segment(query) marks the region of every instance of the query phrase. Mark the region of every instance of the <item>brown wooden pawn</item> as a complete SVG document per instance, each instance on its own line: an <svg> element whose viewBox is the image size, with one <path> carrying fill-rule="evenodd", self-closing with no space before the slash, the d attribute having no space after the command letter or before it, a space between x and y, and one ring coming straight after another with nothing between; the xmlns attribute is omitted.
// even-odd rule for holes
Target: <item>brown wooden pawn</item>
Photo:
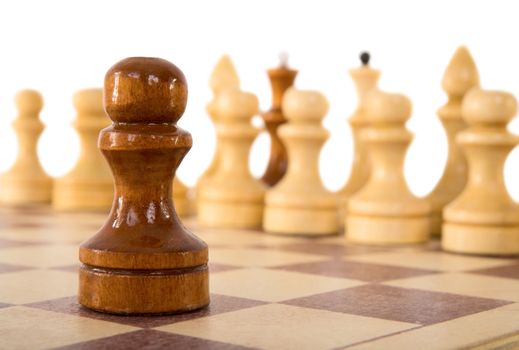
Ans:
<svg viewBox="0 0 519 350"><path fill-rule="evenodd" d="M281 106L283 96L286 90L292 86L298 72L287 67L286 58L281 57L281 63L280 67L273 69L267 70L272 89L272 105L270 109L262 114L265 125L270 137L270 156L266 170L261 179L267 185L272 186L276 184L286 173L288 161L287 151L277 132L279 126L283 124L287 121L283 114Z"/></svg>
<svg viewBox="0 0 519 350"><path fill-rule="evenodd" d="M192 144L191 134L177 127L176 123L185 110L187 98L187 85L183 74L173 63L157 58L127 58L114 65L105 75L104 98L105 110L114 123L100 132L99 147L111 166L115 182L115 198L110 215L106 223L95 236L81 245L80 250L79 302L86 307L104 312L126 314L148 314L185 312L206 306L209 302L208 273L207 265L208 253L207 245L184 227L176 214L171 197L171 184L177 168Z"/></svg>

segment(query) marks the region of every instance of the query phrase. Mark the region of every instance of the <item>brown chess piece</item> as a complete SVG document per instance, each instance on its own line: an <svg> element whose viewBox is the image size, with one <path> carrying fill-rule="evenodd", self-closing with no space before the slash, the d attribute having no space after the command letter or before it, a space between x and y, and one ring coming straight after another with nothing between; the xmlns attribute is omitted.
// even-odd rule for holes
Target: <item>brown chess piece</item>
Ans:
<svg viewBox="0 0 519 350"><path fill-rule="evenodd" d="M272 186L276 184L283 176L286 173L288 160L286 148L279 137L277 130L280 125L286 123L286 119L282 112L281 106L283 96L286 90L292 86L298 72L287 67L286 57L281 56L281 66L267 71L272 89L272 107L266 112L262 114L266 128L269 134L271 142L270 152L270 156L266 170L261 179L267 185Z"/></svg>
<svg viewBox="0 0 519 350"><path fill-rule="evenodd" d="M207 245L184 227L176 214L171 197L171 186L175 171L192 144L191 134L177 127L176 123L185 110L187 99L187 85L183 74L173 63L157 58L127 58L114 65L105 75L104 98L105 110L114 123L100 132L99 147L111 166L115 182L115 200L108 220L96 235L81 245L80 250L79 302L86 307L104 312L126 314L148 314L185 312L206 306L209 302L208 273L207 265L208 255Z"/></svg>

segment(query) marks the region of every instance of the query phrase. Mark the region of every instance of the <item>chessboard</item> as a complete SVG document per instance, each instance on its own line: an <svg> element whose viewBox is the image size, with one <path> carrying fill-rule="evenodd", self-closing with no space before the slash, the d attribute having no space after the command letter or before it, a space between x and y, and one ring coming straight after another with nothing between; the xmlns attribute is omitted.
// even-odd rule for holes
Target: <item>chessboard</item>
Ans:
<svg viewBox="0 0 519 350"><path fill-rule="evenodd" d="M210 230L199 227L194 219L185 219L184 224L206 241L210 248L210 279L211 303L208 308L181 315L153 316L121 316L98 313L80 306L77 301L78 245L96 232L107 217L106 213L57 213L46 207L29 207L17 209L0 209L0 349L40 349L55 348L88 349L337 349L450 349L454 348L497 349L519 348L519 259L457 255L441 252L438 240L419 246L374 247L346 244L343 235L316 238L271 235L253 230Z"/></svg>

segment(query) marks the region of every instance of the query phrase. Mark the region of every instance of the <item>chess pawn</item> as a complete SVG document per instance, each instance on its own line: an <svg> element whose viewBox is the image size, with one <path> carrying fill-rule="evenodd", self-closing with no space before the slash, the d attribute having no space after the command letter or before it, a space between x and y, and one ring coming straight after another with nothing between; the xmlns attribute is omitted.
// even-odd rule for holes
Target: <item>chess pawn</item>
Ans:
<svg viewBox="0 0 519 350"><path fill-rule="evenodd" d="M504 183L503 170L506 158L519 141L519 137L508 132L507 125L517 112L517 100L509 93L497 91L487 91L475 88L467 93L463 101L462 114L469 127L458 135L457 139L466 155L469 169L469 175L467 184L462 193L443 210L444 217L442 245L445 250L461 253L493 255L504 255L519 254L519 205L510 198Z"/></svg>
<svg viewBox="0 0 519 350"><path fill-rule="evenodd" d="M472 88L479 85L479 76L476 65L467 48L461 47L457 49L448 66L443 77L442 86L448 97L447 103L438 110L438 115L446 132L448 143L448 156L445 168L441 178L433 190L426 198L431 203L431 233L434 235L440 235L443 220L442 215L443 208L460 194L466 184L467 178L467 169L465 157L456 141L456 137L460 131L466 128L466 124L462 117L461 108L464 95Z"/></svg>
<svg viewBox="0 0 519 350"><path fill-rule="evenodd" d="M55 180L53 194L53 207L59 210L100 210L109 209L113 200L113 179L108 164L97 147L98 134L101 129L110 124L102 105L102 89L84 89L75 94L73 100L77 115L74 125L79 135L80 141L80 156L74 168L66 175Z"/></svg>
<svg viewBox="0 0 519 350"><path fill-rule="evenodd" d="M267 191L265 202L264 229L268 232L284 234L294 234L313 235L332 234L338 232L337 202L335 196L324 188L319 174L318 163L320 153L323 145L329 135L328 131L324 129L321 123L328 110L328 103L325 97L317 91L302 91L291 88L285 94L282 104L288 123L279 128L279 134L287 148L290 161L288 165L287 173L277 185Z"/></svg>
<svg viewBox="0 0 519 350"><path fill-rule="evenodd" d="M354 151L352 166L348 181L338 193L339 197L339 214L340 218L345 218L347 205L349 198L362 188L369 179L370 171L370 166L369 157L365 143L360 137L360 133L369 125L365 114L366 104L366 93L375 88L380 76L380 71L373 69L369 66L370 54L364 51L360 57L362 65L358 68L352 69L349 72L354 82L356 88L358 99L358 104L356 109L352 116L348 119L352 132Z"/></svg>
<svg viewBox="0 0 519 350"><path fill-rule="evenodd" d="M279 126L285 123L286 121L281 108L282 99L286 90L292 86L298 72L287 67L286 60L282 58L281 66L267 71L272 89L272 107L266 112L261 115L263 119L270 138L270 155L267 167L264 174L261 178L263 182L269 186L275 185L283 176L286 172L288 162L286 149L279 137L277 131Z"/></svg>
<svg viewBox="0 0 519 350"><path fill-rule="evenodd" d="M114 123L109 127L102 130L99 136L99 147L111 166L115 182L115 199L107 221L97 234L80 246L79 302L86 307L103 312L123 314L159 314L185 312L206 306L209 302L208 273L207 265L208 255L207 245L182 225L174 209L171 194L171 186L176 169L192 145L191 135L175 125L185 110L187 98L187 84L183 74L173 63L157 58L126 58L116 64L105 74L104 99L105 110Z"/></svg>
<svg viewBox="0 0 519 350"><path fill-rule="evenodd" d="M201 225L218 228L257 228L261 226L263 211L263 202L265 189L263 184L252 176L249 169L249 155L252 144L259 130L251 124L252 117L258 113L258 101L255 95L235 89L229 89L221 92L215 102L217 136L220 153L218 165L213 175L205 180L199 188L198 195L198 218Z"/></svg>
<svg viewBox="0 0 519 350"><path fill-rule="evenodd" d="M230 89L239 89L240 85L240 81L233 63L231 59L228 55L223 55L214 68L210 78L210 86L213 93L213 99L206 105L206 110L212 122L216 124L217 122L216 100L218 96L223 90ZM209 178L212 177L218 167L221 151L217 141L213 158L209 166L203 174L199 178L196 186L197 190L204 181Z"/></svg>
<svg viewBox="0 0 519 350"><path fill-rule="evenodd" d="M351 198L348 204L346 222L347 236L351 241L368 244L394 244L417 243L426 241L429 235L429 223L430 205L426 200L415 197L408 188L403 173L403 167L406 151L412 139L412 134L404 127L411 114L411 103L405 95L387 93L373 89L366 98L366 115L370 126L361 133L361 137L366 142L371 162L371 175L366 185Z"/></svg>
<svg viewBox="0 0 519 350"><path fill-rule="evenodd" d="M44 127L43 123L39 120L39 114L43 106L43 100L41 95L36 90L23 90L16 94L15 101L18 111L18 116L12 124L16 132L18 141L18 155L13 167L0 177L0 201L5 204L18 205L47 203L51 201L52 185L52 180L50 176L45 173L38 158L37 151L37 144Z"/></svg>

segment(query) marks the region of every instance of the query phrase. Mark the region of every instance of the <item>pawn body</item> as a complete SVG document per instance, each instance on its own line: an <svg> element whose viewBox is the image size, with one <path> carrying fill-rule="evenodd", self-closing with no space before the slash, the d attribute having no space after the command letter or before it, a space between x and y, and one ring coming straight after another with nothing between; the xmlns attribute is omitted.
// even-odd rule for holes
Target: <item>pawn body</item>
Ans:
<svg viewBox="0 0 519 350"><path fill-rule="evenodd" d="M217 113L217 119L216 124L219 155L217 167L211 177L205 179L198 188L197 209L199 223L204 226L218 228L257 228L261 227L263 211L263 204L265 188L263 184L252 176L249 169L249 156L251 145L260 131L251 124L251 119L258 111L258 101L255 95L234 89L229 89L220 93L215 102L215 109Z"/></svg>
<svg viewBox="0 0 519 350"><path fill-rule="evenodd" d="M475 88L468 93L463 102L462 112L465 120L469 125L457 138L467 158L469 169L468 183L462 193L444 209L444 217L442 245L445 250L462 253L493 255L506 255L519 254L519 205L512 200L508 193L504 182L503 173L504 164L508 155L519 142L519 137L508 132L506 126L516 113L517 105L515 98L510 94L502 92L486 91Z"/></svg>
<svg viewBox="0 0 519 350"><path fill-rule="evenodd" d="M109 125L109 120L103 109L102 102L102 89L88 89L79 91L74 97L74 104L77 111L77 117L74 125L80 137L80 156L74 168L66 175L55 180L53 194L53 207L59 210L105 210L110 208L113 200L113 179L108 164L97 147L98 135L101 129Z"/></svg>
<svg viewBox="0 0 519 350"><path fill-rule="evenodd" d="M430 205L425 200L415 197L409 190L403 174L403 165L407 149L412 139L412 135L404 126L411 113L411 104L407 97L397 94L391 94L374 90L367 97L367 114L371 126L364 131L361 136L368 146L372 167L371 177L365 186L350 199L348 206L348 212L345 225L348 239L355 242L370 244L395 244L418 243L426 241L429 235L429 221Z"/></svg>
<svg viewBox="0 0 519 350"><path fill-rule="evenodd" d="M187 99L187 86L183 73L170 62L156 58L135 57L123 60L114 65L105 75L105 110L114 123L100 132L99 147L111 166L115 182L115 199L108 219L103 227L95 235L80 246L79 256L82 263L79 273L79 304L98 311L122 314L158 314L186 312L209 305L208 250L207 245L186 228L180 221L173 206L171 185L177 168L192 145L191 134L177 127L176 123L185 110Z"/></svg>
<svg viewBox="0 0 519 350"><path fill-rule="evenodd" d="M285 93L283 100L283 109L289 122L279 128L279 134L287 148L290 161L285 175L277 185L267 191L265 200L264 229L268 232L283 234L319 235L336 233L338 229L337 205L335 196L324 188L318 170L318 162L321 149L329 134L320 124L328 109L328 103L323 95L317 92L309 91L299 91L292 88Z"/></svg>
<svg viewBox="0 0 519 350"><path fill-rule="evenodd" d="M23 90L16 95L15 99L19 114L15 121L13 122L13 126L17 134L18 144L18 156L13 166L5 173L0 176L0 201L5 204L14 205L40 204L50 202L52 191L52 178L45 173L38 158L37 151L37 146L39 138L45 127L38 117L43 105L43 100L41 96L37 91L31 90Z"/></svg>

